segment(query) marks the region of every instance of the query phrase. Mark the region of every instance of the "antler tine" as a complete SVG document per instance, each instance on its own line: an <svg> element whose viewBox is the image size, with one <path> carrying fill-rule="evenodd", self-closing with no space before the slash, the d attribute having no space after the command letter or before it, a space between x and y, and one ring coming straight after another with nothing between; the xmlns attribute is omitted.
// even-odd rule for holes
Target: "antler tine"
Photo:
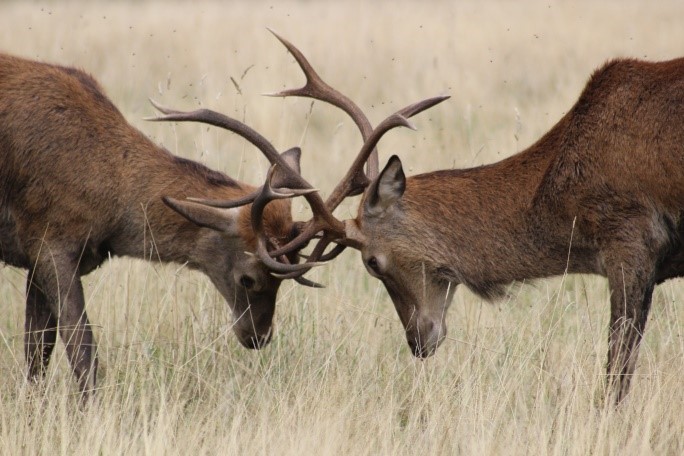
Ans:
<svg viewBox="0 0 684 456"><path fill-rule="evenodd" d="M319 240L311 254L308 256L307 263L312 262L327 262L337 257L346 247L338 244L329 253L324 253L325 248L332 242L336 242L344 236L344 231L337 231L324 226L324 223L316 223L315 219L309 222L301 233L288 243L271 251L270 256L275 257L287 254L302 248L321 231L325 232ZM343 227L345 225L340 221Z"/></svg>
<svg viewBox="0 0 684 456"><path fill-rule="evenodd" d="M301 195L307 195L318 191L315 189L285 189L285 192L280 189L276 190L272 188L271 181L276 165L272 165L267 174L266 181L259 195L254 199L251 209L251 218L252 228L257 237L257 254L266 267L278 274L287 274L301 271L305 272L315 266L320 265L324 263L309 262L300 264L290 264L282 263L274 259L272 254L268 250L268 243L263 224L263 212L267 204L276 199L290 198Z"/></svg>
<svg viewBox="0 0 684 456"><path fill-rule="evenodd" d="M285 169L289 168L275 148L268 140L252 128L237 120L220 113L207 109L199 109L194 111L186 112L179 111L167 108L150 99L151 104L158 110L164 114L163 116L151 117L145 118L145 120L152 121L191 121L203 123L229 130L241 136L250 142L262 152L271 164L277 163Z"/></svg>
<svg viewBox="0 0 684 456"><path fill-rule="evenodd" d="M310 280L306 278L301 276L296 276L298 277L293 277L294 280L301 285L313 288L317 288L321 289L326 287L325 286L316 282Z"/></svg>
<svg viewBox="0 0 684 456"><path fill-rule="evenodd" d="M216 200L200 198L188 197L187 200L205 205L207 206L219 208L233 208L238 207L252 203L258 196L262 191L263 187L260 187L255 191L241 198L234 200Z"/></svg>
<svg viewBox="0 0 684 456"><path fill-rule="evenodd" d="M330 251L326 253L325 250L331 243L336 240L332 237L328 237L324 236L317 244L314 248L310 256L309 261L318 262L326 262L330 261L335 258L346 249L347 245L336 244Z"/></svg>
<svg viewBox="0 0 684 456"><path fill-rule="evenodd" d="M301 285L313 288L325 288L325 286L318 283L310 280L302 276L309 271L301 271L285 274L271 273L274 277L282 279L292 279ZM280 261L285 264L291 264L286 255L279 256Z"/></svg>
<svg viewBox="0 0 684 456"><path fill-rule="evenodd" d="M315 266L320 264L324 264L326 263L317 261L323 256L324 252L328 245L332 242L332 238L328 237L325 237L319 241L310 255L310 259L303 263L297 265L300 266L305 266L310 265ZM298 271L293 271L288 274L271 274L276 277L281 278L295 278L303 276L309 269L303 269ZM278 258L287 258L283 255ZM313 257L314 261L309 260ZM270 255L273 255L272 251Z"/></svg>
<svg viewBox="0 0 684 456"><path fill-rule="evenodd" d="M317 261L326 262L330 261L334 259L347 248L347 246L342 244L336 244L329 252L322 255L321 256L321 257L317 259Z"/></svg>
<svg viewBox="0 0 684 456"><path fill-rule="evenodd" d="M288 243L282 246L277 248L270 253L271 256L276 257L283 255L302 248L322 230L328 228L324 226L324 224L316 220L316 214L314 211L314 218L308 222L303 231ZM343 236L344 231L344 224L335 218L341 228L331 226L329 229Z"/></svg>
<svg viewBox="0 0 684 456"><path fill-rule="evenodd" d="M449 94L425 99L407 106L396 113L408 119L450 98Z"/></svg>
<svg viewBox="0 0 684 456"><path fill-rule="evenodd" d="M349 98L326 83L316 72L303 54L294 45L271 29L267 29L284 45L293 56L302 70L306 78L306 82L303 87L296 89L289 89L265 95L278 97L297 96L312 98L331 104L346 112L359 128L363 141L369 138L373 129L371 123L361 109ZM379 169L379 161L377 152L374 148L368 160L367 176L355 176L360 185L365 185L377 176Z"/></svg>
<svg viewBox="0 0 684 456"><path fill-rule="evenodd" d="M357 174L384 134L396 127L406 127L415 130L415 127L407 120L411 117L449 98L449 96L439 96L437 97L429 98L410 105L400 110L388 117L375 128L370 136L363 145L360 151L345 176L333 191L326 201L326 206L331 212L349 195L353 185L353 176Z"/></svg>
<svg viewBox="0 0 684 456"><path fill-rule="evenodd" d="M295 275L290 276L291 273L299 273L303 274L309 271L313 267L326 264L322 262L311 262L296 264L290 264L282 263L272 258L269 253L265 242L263 238L259 237L257 240L257 254L259 258L275 277L284 278L294 278Z"/></svg>

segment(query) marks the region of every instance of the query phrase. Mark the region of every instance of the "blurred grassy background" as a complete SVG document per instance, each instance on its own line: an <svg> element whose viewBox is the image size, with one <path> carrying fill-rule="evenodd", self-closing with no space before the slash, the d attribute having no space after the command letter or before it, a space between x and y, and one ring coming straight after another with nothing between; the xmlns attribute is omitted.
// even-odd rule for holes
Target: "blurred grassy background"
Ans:
<svg viewBox="0 0 684 456"><path fill-rule="evenodd" d="M682 284L677 280L658 287L631 397L619 410L601 407L602 376L606 350L608 291L604 279L581 276L551 279L512 288L508 299L490 306L465 290L459 290L449 314L449 338L434 357L421 363L410 356L398 318L381 284L367 275L354 251L310 275L328 286L325 290L308 290L287 282L281 289L276 317L278 329L273 343L259 353L243 350L232 335L227 307L205 278L181 268L118 258L84 279L89 314L98 329L101 364L97 404L81 413L75 405L75 384L60 346L54 356L44 397L25 385L22 342L24 272L0 265L0 341L0 452L4 454L276 454L588 454L683 454ZM205 106L245 120L282 150L298 144L304 149L303 173L326 193L342 175L361 144L355 126L335 108L308 100L264 98L261 94L300 85L304 80L294 61L265 27L273 28L300 48L325 80L357 101L374 123L411 102L438 94L450 94L453 99L415 118L418 131L392 131L380 143L381 167L391 154L399 154L410 174L443 168L471 166L495 161L521 150L549 129L572 105L592 71L608 59L625 55L658 61L682 55L684 4L678 1L520 2L490 1L271 2L4 2L0 4L0 51L81 68L93 75L132 124L177 154L197 160L247 182L261 183L267 162L242 140L224 131L199 125L146 123L141 119L154 113L146 98L182 110ZM351 201L340 209L340 216L353 215L357 202ZM306 218L308 209L296 201L295 218Z"/></svg>

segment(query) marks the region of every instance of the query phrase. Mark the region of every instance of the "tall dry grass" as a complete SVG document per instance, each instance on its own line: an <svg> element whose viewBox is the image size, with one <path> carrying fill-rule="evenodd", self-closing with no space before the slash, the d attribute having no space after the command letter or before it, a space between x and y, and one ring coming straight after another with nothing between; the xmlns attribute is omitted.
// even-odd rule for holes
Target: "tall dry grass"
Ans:
<svg viewBox="0 0 684 456"><path fill-rule="evenodd" d="M602 375L606 350L608 291L604 280L579 275L511 287L509 299L490 306L465 290L459 290L449 314L449 338L434 357L421 363L410 357L399 321L382 286L364 272L357 254L349 253L311 275L329 287L316 292L286 282L278 298L277 335L269 347L257 353L241 349L231 333L227 306L204 278L181 268L117 258L84 279L89 314L96 325L101 363L97 400L84 412L76 406L75 385L60 345L54 355L43 394L25 383L22 345L24 272L6 267L0 269L0 454L25 454L684 454L683 328L683 286L677 280L658 287L631 395L621 408L602 407ZM359 146L358 134L346 117L330 107L306 100L262 98L259 94L299 84L303 78L292 59L264 27L272 27L298 45L330 83L359 101L374 122L412 101L442 93L452 94L452 100L414 119L419 132L394 131L381 142L381 161L398 152L411 173L491 162L519 151L548 129L572 104L592 70L609 58L627 56L666 59L682 54L684 6L679 1L643 2L350 2L262 2L0 3L0 51L81 67L95 76L132 124L173 151L255 184L263 178L266 161L237 137L205 126L147 124L140 119L152 113L147 97L184 110L204 105L245 120L282 148L300 144L304 150L303 172L328 192ZM297 201L295 217L305 218L308 210ZM356 201L341 208L340 216L351 215Z"/></svg>

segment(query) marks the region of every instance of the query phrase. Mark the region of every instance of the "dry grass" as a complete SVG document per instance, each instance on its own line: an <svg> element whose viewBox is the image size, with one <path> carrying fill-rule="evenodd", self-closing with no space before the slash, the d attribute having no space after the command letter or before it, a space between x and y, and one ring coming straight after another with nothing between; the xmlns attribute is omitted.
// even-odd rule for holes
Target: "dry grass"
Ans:
<svg viewBox="0 0 684 456"><path fill-rule="evenodd" d="M450 337L435 357L423 362L411 359L401 326L381 284L367 275L353 252L312 274L329 288L316 292L285 283L278 300L278 336L263 352L247 352L234 340L225 303L203 277L178 268L121 259L112 262L84 279L90 319L97 324L101 363L97 401L84 412L75 405L75 385L60 347L54 355L44 396L25 385L22 346L24 273L10 268L0 268L0 342L0 454L534 454L684 454L683 328L682 285L677 280L658 287L631 397L619 410L601 407L608 301L605 280L581 276L541 281L511 290L510 300L491 306L461 289L449 314ZM304 148L304 172L327 192L358 148L358 135L348 120L333 108L303 100L264 99L259 94L298 84L302 78L291 58L264 27L272 27L297 44L330 83L358 100L375 122L404 105L427 96L449 92L454 99L415 119L420 132L394 131L381 143L381 161L398 152L411 173L491 162L522 149L550 127L573 102L592 70L610 57L627 56L667 59L683 52L682 2L402 2L299 2L143 3L0 3L0 46L5 52L82 67L94 75L132 123L174 151L251 182L260 182L266 162L241 140L219 130L190 125L147 124L140 119L152 113L147 97L185 110L202 104L246 120L282 149L299 144ZM296 217L306 217L306 209L297 202ZM348 215L355 202L340 211Z"/></svg>

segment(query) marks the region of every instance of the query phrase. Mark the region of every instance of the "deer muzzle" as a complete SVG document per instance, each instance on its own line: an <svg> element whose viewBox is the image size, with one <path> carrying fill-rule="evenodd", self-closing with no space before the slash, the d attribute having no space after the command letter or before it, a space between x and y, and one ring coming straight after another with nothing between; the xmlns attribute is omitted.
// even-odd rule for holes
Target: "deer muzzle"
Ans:
<svg viewBox="0 0 684 456"><path fill-rule="evenodd" d="M407 341L411 349L414 356L420 358L425 358L433 355L446 336L446 324L442 321L436 321L430 318L422 318L418 317L414 322L406 331Z"/></svg>

